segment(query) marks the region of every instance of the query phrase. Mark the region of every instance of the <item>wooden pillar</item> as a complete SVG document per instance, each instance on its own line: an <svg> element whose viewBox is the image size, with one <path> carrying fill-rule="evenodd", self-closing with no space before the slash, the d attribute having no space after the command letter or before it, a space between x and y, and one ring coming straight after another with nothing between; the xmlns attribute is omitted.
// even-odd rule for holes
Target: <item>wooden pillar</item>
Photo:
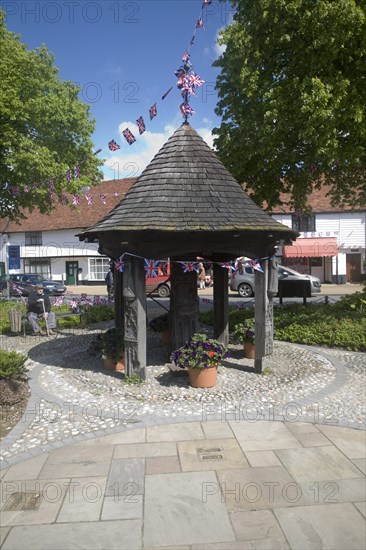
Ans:
<svg viewBox="0 0 366 550"><path fill-rule="evenodd" d="M138 375L142 378L146 379L146 286L144 264L144 259L125 255L125 267L123 277L124 322L125 359L127 376Z"/></svg>
<svg viewBox="0 0 366 550"><path fill-rule="evenodd" d="M278 289L277 266L277 260L274 258L270 260L262 260L261 265L264 273L255 270L255 372L260 373L262 372L263 357L273 353L273 334L274 330L273 315L273 296L276 295Z"/></svg>
<svg viewBox="0 0 366 550"><path fill-rule="evenodd" d="M122 334L124 333L124 311L123 288L123 272L118 271L114 269L114 296L115 318L115 326L118 331Z"/></svg>
<svg viewBox="0 0 366 550"><path fill-rule="evenodd" d="M215 263L213 265L214 295L214 337L227 347L229 342L228 305L228 269L222 268L219 264Z"/></svg>
<svg viewBox="0 0 366 550"><path fill-rule="evenodd" d="M198 332L198 322L199 302L197 292L197 276L196 272L192 272L184 273L181 265L171 261L171 295L170 304L171 326L171 339L169 348L169 352L176 350L184 344L194 333Z"/></svg>

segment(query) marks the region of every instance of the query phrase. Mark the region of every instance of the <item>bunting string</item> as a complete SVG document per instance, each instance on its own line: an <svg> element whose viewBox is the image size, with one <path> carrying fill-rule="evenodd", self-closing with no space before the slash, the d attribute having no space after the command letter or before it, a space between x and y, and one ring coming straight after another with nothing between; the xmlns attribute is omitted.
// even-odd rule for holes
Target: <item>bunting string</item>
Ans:
<svg viewBox="0 0 366 550"><path fill-rule="evenodd" d="M176 260L162 259L147 259L141 256L125 252L119 258L113 261L115 269L120 272L123 272L125 268L125 256L129 256L145 260L144 261L144 266L146 278L155 278L162 275L168 263L180 264L184 272L198 272L200 268L200 264L218 265L225 269L232 271L235 271L241 267L250 266L255 270L262 273L264 272L260 262L266 260L271 260L276 257L273 255L253 260L251 259L237 258L228 262L218 262L202 258L198 258L197 261Z"/></svg>

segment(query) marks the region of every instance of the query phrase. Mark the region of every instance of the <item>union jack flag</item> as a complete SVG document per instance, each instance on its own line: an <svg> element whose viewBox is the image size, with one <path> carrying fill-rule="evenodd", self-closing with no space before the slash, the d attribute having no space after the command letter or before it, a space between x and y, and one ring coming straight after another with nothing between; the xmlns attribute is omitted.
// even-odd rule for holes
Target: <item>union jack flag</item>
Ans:
<svg viewBox="0 0 366 550"><path fill-rule="evenodd" d="M76 206L80 204L80 200L79 195L72 195L72 205Z"/></svg>
<svg viewBox="0 0 366 550"><path fill-rule="evenodd" d="M190 46L192 46L194 43L195 39L195 35L193 35L190 42Z"/></svg>
<svg viewBox="0 0 366 550"><path fill-rule="evenodd" d="M165 99L172 89L174 87L170 87L169 90L168 90L163 94L162 99L163 100Z"/></svg>
<svg viewBox="0 0 366 550"><path fill-rule="evenodd" d="M184 117L186 117L195 113L192 108L191 108L189 104L184 104L186 103L182 104L181 103L180 109Z"/></svg>
<svg viewBox="0 0 366 550"><path fill-rule="evenodd" d="M81 302L82 301L86 301L87 299L87 295L86 293L82 293L80 297Z"/></svg>
<svg viewBox="0 0 366 550"><path fill-rule="evenodd" d="M138 126L139 132L140 135L144 133L146 129L146 127L142 116L140 116L136 121Z"/></svg>
<svg viewBox="0 0 366 550"><path fill-rule="evenodd" d="M153 104L149 110L150 118L151 121L156 115L157 117L157 106L155 102L154 106Z"/></svg>
<svg viewBox="0 0 366 550"><path fill-rule="evenodd" d="M55 190L54 182L53 178L49 180L49 191L54 192Z"/></svg>
<svg viewBox="0 0 366 550"><path fill-rule="evenodd" d="M121 148L120 145L117 144L113 138L108 144L108 146L111 151L115 151L120 149Z"/></svg>
<svg viewBox="0 0 366 550"><path fill-rule="evenodd" d="M182 59L183 62L185 63L189 60L190 56L191 55L187 52L189 51L186 51Z"/></svg>
<svg viewBox="0 0 366 550"><path fill-rule="evenodd" d="M20 194L19 186L14 186L13 188L12 186L11 192L12 190L12 194L16 195L16 196Z"/></svg>
<svg viewBox="0 0 366 550"><path fill-rule="evenodd" d="M68 183L71 182L72 179L71 170L67 170L66 173L66 179Z"/></svg>
<svg viewBox="0 0 366 550"><path fill-rule="evenodd" d="M80 176L80 165L76 165L74 168L74 178L79 178Z"/></svg>
<svg viewBox="0 0 366 550"><path fill-rule="evenodd" d="M98 305L102 303L101 297L99 295L95 295L94 298L93 304L96 305Z"/></svg>
<svg viewBox="0 0 366 550"><path fill-rule="evenodd" d="M264 273L264 272L259 262L259 260L249 260L248 262L253 268L254 269L260 272Z"/></svg>
<svg viewBox="0 0 366 550"><path fill-rule="evenodd" d="M144 265L145 273L147 278L155 278L158 276L159 272L159 267L161 263L159 260L154 260L144 259Z"/></svg>
<svg viewBox="0 0 366 550"><path fill-rule="evenodd" d="M129 145L133 144L136 140L134 136L130 130L128 129L130 128L126 128L122 133L126 140L129 144Z"/></svg>
<svg viewBox="0 0 366 550"><path fill-rule="evenodd" d="M200 78L197 74L193 73L189 76L189 78L190 84L193 86L198 87L202 85L205 81Z"/></svg>
<svg viewBox="0 0 366 550"><path fill-rule="evenodd" d="M100 194L100 199L103 204L106 204L107 200L106 202L106 195L104 194Z"/></svg>
<svg viewBox="0 0 366 550"><path fill-rule="evenodd" d="M92 195L90 194L86 194L85 196L88 206L92 206L93 198L92 200Z"/></svg>
<svg viewBox="0 0 366 550"><path fill-rule="evenodd" d="M98 150L94 152L94 155L98 154L103 150L101 148L99 149Z"/></svg>
<svg viewBox="0 0 366 550"><path fill-rule="evenodd" d="M67 196L65 194L61 194L60 200L63 205L69 204L68 203Z"/></svg>
<svg viewBox="0 0 366 550"><path fill-rule="evenodd" d="M200 17L197 22L196 24L196 28L204 28L203 21L201 17Z"/></svg>
<svg viewBox="0 0 366 550"><path fill-rule="evenodd" d="M114 261L114 266L117 271L122 272L124 271L124 267L125 265L124 261L121 256L120 258Z"/></svg>
<svg viewBox="0 0 366 550"><path fill-rule="evenodd" d="M25 186L24 188L24 192L27 193L30 191L30 187L29 186Z"/></svg>
<svg viewBox="0 0 366 550"><path fill-rule="evenodd" d="M235 267L233 266L232 262L220 262L219 264L220 266L229 270L231 270L235 271Z"/></svg>
<svg viewBox="0 0 366 550"><path fill-rule="evenodd" d="M191 272L193 271L198 272L198 266L196 262L182 262L182 267L184 272Z"/></svg>

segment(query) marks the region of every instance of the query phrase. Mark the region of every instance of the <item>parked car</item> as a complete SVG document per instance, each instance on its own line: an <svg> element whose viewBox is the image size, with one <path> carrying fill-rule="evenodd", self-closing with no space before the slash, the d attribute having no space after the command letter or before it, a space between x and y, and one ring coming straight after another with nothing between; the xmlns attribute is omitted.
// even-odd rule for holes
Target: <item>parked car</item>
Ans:
<svg viewBox="0 0 366 550"><path fill-rule="evenodd" d="M159 269L159 273L157 277L146 277L146 291L148 294L153 293L158 293L159 297L169 297L171 288L170 283L170 262L168 261L165 263L161 263Z"/></svg>
<svg viewBox="0 0 366 550"><path fill-rule="evenodd" d="M0 284L0 291L3 297L8 297L8 286L7 281L9 280L10 295L14 296L19 295L16 289L20 290L23 296L29 296L30 291L34 289L36 284L42 284L45 291L51 295L63 295L67 290L66 286L59 282L46 279L41 275L37 274L13 274L1 277Z"/></svg>
<svg viewBox="0 0 366 550"><path fill-rule="evenodd" d="M299 281L310 280L310 290L311 294L321 292L321 283L319 278L305 274L301 274L290 268L278 265L278 279L282 282L284 293L284 295L290 295L286 292L293 283L294 285L294 281ZM254 270L252 266L244 265L242 274L237 271L233 272L230 279L230 290L238 292L239 296L244 297L250 297L254 295Z"/></svg>

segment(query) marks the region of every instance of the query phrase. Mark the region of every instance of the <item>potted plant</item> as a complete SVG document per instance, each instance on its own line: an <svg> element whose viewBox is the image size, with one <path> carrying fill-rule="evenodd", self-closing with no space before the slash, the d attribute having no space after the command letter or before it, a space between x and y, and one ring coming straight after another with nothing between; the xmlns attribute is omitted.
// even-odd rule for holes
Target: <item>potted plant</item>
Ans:
<svg viewBox="0 0 366 550"><path fill-rule="evenodd" d="M244 353L245 357L251 359L255 359L255 338L254 321L246 320L247 321L235 325L234 331L233 335L235 340L243 344L244 344Z"/></svg>
<svg viewBox="0 0 366 550"><path fill-rule="evenodd" d="M216 385L217 377L217 368L221 360L230 356L223 345L216 340L208 338L205 334L197 333L192 337L181 347L171 354L171 361L175 367L184 368L188 369L189 380L191 387L204 388L208 388Z"/></svg>
<svg viewBox="0 0 366 550"><path fill-rule="evenodd" d="M166 347L169 343L170 339L170 331L169 314L165 313L151 320L149 324L150 327L153 331L161 333L162 342Z"/></svg>
<svg viewBox="0 0 366 550"><path fill-rule="evenodd" d="M104 369L116 371L122 371L125 369L124 360L124 340L122 334L114 328L108 330L103 334L98 336L97 339L93 345L89 350L90 353L94 355L98 355L104 360Z"/></svg>

